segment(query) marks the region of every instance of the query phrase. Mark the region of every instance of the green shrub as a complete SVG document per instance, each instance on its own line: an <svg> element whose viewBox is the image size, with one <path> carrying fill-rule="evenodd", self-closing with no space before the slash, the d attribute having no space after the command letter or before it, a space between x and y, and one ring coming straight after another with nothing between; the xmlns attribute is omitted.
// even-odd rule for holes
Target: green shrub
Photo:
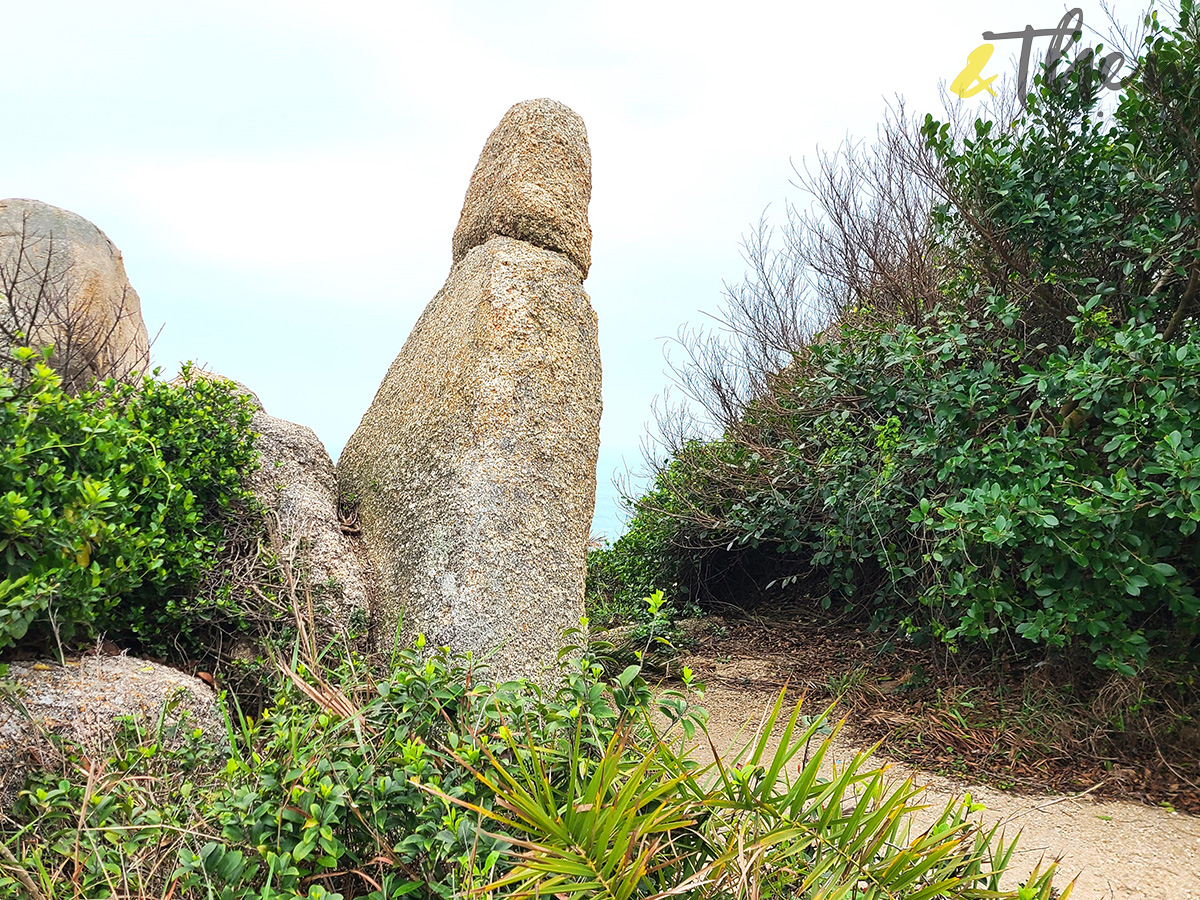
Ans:
<svg viewBox="0 0 1200 900"><path fill-rule="evenodd" d="M686 587L681 588L677 571L672 564L675 523L670 517L652 514L646 507L643 513L633 518L628 529L612 545L588 551L586 593L589 618L598 624L644 619L645 609L642 599L661 587L675 598L686 593ZM666 498L666 491L660 484L642 499L647 503ZM632 500L626 499L626 504L632 507Z"/></svg>
<svg viewBox="0 0 1200 900"><path fill-rule="evenodd" d="M129 717L119 723L109 756L93 759L80 748L57 742L66 764L61 771L34 771L24 791L0 827L0 897L35 897L26 880L45 898L142 896L137 887L165 881L158 873L174 864L174 850L180 827L198 820L200 788L219 770L220 753L208 737L185 717L169 724L178 701L166 703L158 721L148 730Z"/></svg>
<svg viewBox="0 0 1200 900"><path fill-rule="evenodd" d="M830 744L809 742L823 727L823 717L782 716L782 692L761 735L716 767L703 768L681 756L682 741L705 734L705 716L687 693L654 694L634 665L606 683L590 659L579 660L554 698L523 682L491 687L470 659L417 650L397 654L390 677L374 683L352 657L327 677L317 664L292 666L271 709L259 720L230 715L225 763L197 734L180 743L161 728L150 734L128 733L113 757L63 776L38 775L0 830L0 895L18 885L17 867L48 900L71 897L165 896L222 898L439 898L548 896L550 892L609 900L671 895L688 899L852 895L865 884L898 896L1050 898L1052 870L1033 873L1023 893L995 891L1015 847L979 825L971 798L949 804L933 827L909 834L917 792L910 783L889 784L880 770L867 770L861 755L827 779L819 771ZM782 725L779 749L766 749L774 722Z"/></svg>
<svg viewBox="0 0 1200 900"><path fill-rule="evenodd" d="M306 883L323 877L325 886L353 896L392 897L420 889L418 896L459 896L462 883L485 877L496 866L498 841L475 831L460 810L425 790L431 785L451 797L482 802L478 784L466 766L478 765L482 755L470 729L496 729L489 717L520 715L521 705L504 695L494 699L471 682L481 676L464 661L439 653L426 661L411 649L398 655L394 676L378 684L369 699L349 715L338 715L332 707L315 708L309 695L291 684L260 720L241 719L241 728L230 736L235 750L208 805L209 829L220 837L180 853L180 885L197 889L210 883L231 896L304 897ZM364 684L345 668L338 682L361 702ZM235 871L226 871L231 858L240 861ZM302 666L300 677L316 681ZM344 876L353 870L368 877Z"/></svg>
<svg viewBox="0 0 1200 900"><path fill-rule="evenodd" d="M800 582L825 607L846 602L871 604L877 616L956 646L964 643L1083 650L1100 666L1131 673L1158 644L1189 652L1197 633L1197 496L1195 422L1200 422L1200 347L1192 336L1200 309L1200 146L1182 137L1200 125L1200 102L1190 74L1200 69L1200 28L1187 1L1175 29L1152 19L1136 76L1109 118L1099 113L1097 73L1048 85L1038 78L1027 109L1008 127L980 119L966 136L927 116L907 157L894 152L907 135L892 135L889 177L918 179L933 198L920 255L939 263L921 271L921 297L895 299L910 271L901 260L880 293L906 314L876 314L869 280L852 271L822 273L860 287L824 340L798 347L704 454L685 444L666 469L679 486L669 510L652 495L638 501L633 534L645 523L667 539L663 556L679 569L738 569L777 589ZM834 207L833 235L851 249L858 226L854 209ZM792 247L781 261L757 261L769 273L803 256ZM742 296L740 309L759 309L768 336L771 303L749 304ZM873 267L891 251L871 247Z"/></svg>
<svg viewBox="0 0 1200 900"><path fill-rule="evenodd" d="M234 505L250 501L240 479L256 461L248 400L233 389L232 383L192 377L185 367L183 384L170 385L147 378L135 384L103 383L72 398L62 388L59 378L32 350L19 347L13 357L24 370L19 382L7 371L0 371L0 606L0 650L22 639L53 635L62 642L78 642L105 632L115 639L134 639L150 653L176 652L201 642L189 631L213 616L236 623L239 610L229 601L224 609L201 609L187 594L206 574L223 542L223 522Z"/></svg>
<svg viewBox="0 0 1200 900"><path fill-rule="evenodd" d="M598 622L651 620L643 600L660 589L666 597L665 615L670 620L696 612L705 592L722 574L703 568L695 551L726 540L720 506L698 510L695 504L721 491L719 471L729 465L740 466L745 452L734 443L690 441L682 448L639 498L622 498L627 508L635 511L625 532L609 546L589 552L587 560L587 598L590 617Z"/></svg>
<svg viewBox="0 0 1200 900"><path fill-rule="evenodd" d="M769 489L741 493L725 520L737 543L770 545L795 566L793 578L815 567L826 575L825 606L839 598L868 599L919 627L930 621L937 636L948 643L1018 638L1057 649L1082 641L1099 665L1124 669L1145 660L1150 641L1195 632L1197 617L1195 539L1198 507L1192 421L1200 421L1200 344L1191 338L1169 345L1148 325L1105 326L1081 353L1052 353L1036 365L1012 362L1027 358L1020 335L1004 323L1002 310L996 320L943 321L922 329L847 330L844 343L813 348L811 366L787 396L804 410L788 414L792 432L769 458ZM1074 396L1089 414L1086 427L1057 431L1053 412ZM852 390L857 399L853 407L826 399Z"/></svg>

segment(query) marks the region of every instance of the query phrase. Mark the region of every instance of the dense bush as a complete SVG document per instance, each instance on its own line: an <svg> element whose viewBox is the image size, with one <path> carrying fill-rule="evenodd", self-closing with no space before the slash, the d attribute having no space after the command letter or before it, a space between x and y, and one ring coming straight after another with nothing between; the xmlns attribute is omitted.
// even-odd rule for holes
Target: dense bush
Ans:
<svg viewBox="0 0 1200 900"><path fill-rule="evenodd" d="M62 389L59 377L30 349L17 349L13 355L22 379L0 372L0 650L22 639L54 637L64 643L77 643L103 632L115 639L132 639L151 652L185 649L196 642L189 630L215 618L237 624L237 605L219 598L195 599L188 594L207 572L224 540L224 521L233 506L250 500L240 481L256 460L248 401L228 382L185 376L181 384L167 384L147 378L131 385L108 381L72 397Z"/></svg>
<svg viewBox="0 0 1200 900"><path fill-rule="evenodd" d="M672 508L672 483L689 469L676 464L659 474L644 497L653 498L655 509L662 507L663 512L651 512L645 503L640 514L633 516L626 531L610 546L589 550L587 561L587 595L589 615L595 623L602 626L616 620L645 619L647 614L643 599L660 589L669 595L672 608L678 610L686 606L692 586L683 580L687 575L686 554L676 544L677 533L676 520L668 513ZM635 508L635 501L627 496L623 501L629 509Z"/></svg>
<svg viewBox="0 0 1200 900"><path fill-rule="evenodd" d="M800 581L827 607L845 600L870 602L878 615L956 645L965 642L1085 649L1099 665L1128 672L1146 660L1152 645L1196 646L1200 451L1192 422L1200 422L1200 349L1192 335L1200 294L1200 99L1194 90L1200 57L1191 3L1183 3L1175 29L1151 19L1137 73L1110 117L1100 113L1097 72L1081 66L1082 78L1037 83L1026 110L1008 128L980 119L965 135L928 117L910 145L901 134L887 145L893 181L919 180L930 199L922 228L907 222L906 245L847 200L829 210L846 247L865 235L880 242L826 262L823 283L847 286L836 324L808 345L792 344L785 363L748 394L719 393L709 408L727 411L719 441L680 444L655 491L640 499L631 532L670 535L665 553L681 582L715 560L754 572L759 587ZM603 562L610 572L653 573L654 546L634 541ZM759 329L739 328L764 340L783 306L763 287L755 306L739 293L736 315L757 314ZM735 385L738 377L712 378L713 353L699 383ZM804 262L795 246L785 250L785 263ZM760 275L779 268L758 260ZM922 294L897 295L917 283Z"/></svg>
<svg viewBox="0 0 1200 900"><path fill-rule="evenodd" d="M1195 529L1200 513L1192 421L1200 412L1200 345L1191 339L1167 345L1150 325L1099 326L1096 315L1086 321L1095 341L1079 354L1056 352L1031 367L1021 337L1004 324L1002 309L995 320L942 321L924 328L847 329L842 343L814 347L792 386L780 389L779 400L796 405L786 419L792 429L769 457L770 488L752 478L729 504L726 526L740 544L770 544L800 572L815 568L826 576L825 604L839 597L869 597L880 609L894 610L914 627L928 623L948 643L1015 636L1056 649L1081 639L1101 665L1118 668L1145 660L1149 641L1173 632L1193 633L1197 619ZM1085 396L1090 418L1075 431L1055 429L1054 412L1074 396ZM828 398L854 396L853 403Z"/></svg>

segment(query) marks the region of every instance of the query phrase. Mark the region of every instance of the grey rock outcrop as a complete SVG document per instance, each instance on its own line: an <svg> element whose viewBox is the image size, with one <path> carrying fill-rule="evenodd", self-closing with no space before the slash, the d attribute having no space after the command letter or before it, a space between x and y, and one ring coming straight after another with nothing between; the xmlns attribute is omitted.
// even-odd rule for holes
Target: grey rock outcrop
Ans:
<svg viewBox="0 0 1200 900"><path fill-rule="evenodd" d="M68 390L78 391L93 377L128 378L133 371L146 372L149 366L149 342L138 295L128 281L120 252L97 226L77 214L35 200L11 199L0 201L0 352L0 367L8 364L7 352L21 331L30 346L55 346L51 364L61 375Z"/></svg>
<svg viewBox="0 0 1200 900"><path fill-rule="evenodd" d="M199 728L213 741L220 741L225 731L212 688L196 678L172 668L122 655L90 655L67 660L65 665L47 661L11 662L7 678L16 685L17 694L8 696L0 692L0 808L8 808L31 768L54 769L58 763L57 752L47 734L56 734L81 747L91 758L100 758L111 749L120 716L134 716L145 732L152 734L165 710L165 726L184 721L188 730Z"/></svg>
<svg viewBox="0 0 1200 900"><path fill-rule="evenodd" d="M333 461L313 429L268 415L261 407L251 420L251 428L259 434L257 441L262 467L248 476L248 485L276 519L284 542L295 544L302 588L306 588L311 599L349 639L368 630L374 578L372 567L354 521L343 521L339 512L337 478ZM334 635L320 635L327 640Z"/></svg>
<svg viewBox="0 0 1200 900"><path fill-rule="evenodd" d="M374 572L356 521L341 519L336 472L332 459L312 428L269 415L255 392L242 383L195 368L191 376L232 381L239 392L250 399L255 409L249 428L258 434L259 468L246 474L245 484L261 502L282 550L294 561L302 600L306 592L320 620L352 640L367 631L376 589ZM324 643L337 636L326 629L316 636Z"/></svg>
<svg viewBox="0 0 1200 900"><path fill-rule="evenodd" d="M586 205L590 192L590 163L582 121L562 104L539 99L513 107L489 139L472 180L454 242L455 263L443 288L432 299L394 362L337 465L342 491L355 497L366 543L380 578L379 636L389 647L397 626L404 644L422 632L431 644L488 657L494 681L523 676L542 681L555 666L563 630L578 624L583 608L586 545L594 506L601 399L596 317L582 284L590 260Z"/></svg>

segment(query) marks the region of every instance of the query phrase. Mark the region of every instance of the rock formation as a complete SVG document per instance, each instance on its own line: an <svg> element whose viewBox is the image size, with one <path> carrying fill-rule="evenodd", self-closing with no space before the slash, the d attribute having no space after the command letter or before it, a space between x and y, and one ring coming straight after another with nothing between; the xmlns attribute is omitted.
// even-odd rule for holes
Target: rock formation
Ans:
<svg viewBox="0 0 1200 900"><path fill-rule="evenodd" d="M583 609L586 545L594 504L601 398L596 318L582 284L590 263L590 158L583 121L563 104L543 99L514 105L489 137L468 189L453 243L454 264L443 288L433 297L384 379L337 465L341 489L357 503L364 538L380 577L379 637L388 648L397 634L403 643L422 632L431 644L487 656L493 680L524 676L538 679L555 666L563 630L577 625Z"/></svg>
<svg viewBox="0 0 1200 900"><path fill-rule="evenodd" d="M51 365L60 373L68 390L79 391L93 377L127 378L133 371L145 372L149 366L149 343L138 296L127 279L120 251L93 223L73 213L35 200L13 199L0 201L0 351L0 367L8 364L8 348L18 341L37 347L54 345Z"/></svg>
<svg viewBox="0 0 1200 900"><path fill-rule="evenodd" d="M246 474L245 483L263 505L281 545L280 549L293 557L302 599L306 592L319 619L352 639L368 630L375 578L356 522L342 520L339 509L336 468L321 441L311 428L268 415L257 395L244 384L234 381L238 391L250 398L256 410L249 426L257 434L256 447L260 455L260 468ZM315 636L324 644L338 635L325 629ZM212 373L193 368L191 377L222 378Z"/></svg>
<svg viewBox="0 0 1200 900"><path fill-rule="evenodd" d="M152 734L167 706L166 725L186 720L187 731L199 727L215 742L224 735L224 726L212 687L196 678L172 668L122 655L90 655L67 660L65 665L47 661L11 662L7 678L18 688L13 698L0 693L0 809L9 809L27 774L26 767L54 771L57 752L47 734L56 734L83 748L90 755L100 759L110 750L120 717L133 715L145 732ZM180 741L187 732L175 736Z"/></svg>

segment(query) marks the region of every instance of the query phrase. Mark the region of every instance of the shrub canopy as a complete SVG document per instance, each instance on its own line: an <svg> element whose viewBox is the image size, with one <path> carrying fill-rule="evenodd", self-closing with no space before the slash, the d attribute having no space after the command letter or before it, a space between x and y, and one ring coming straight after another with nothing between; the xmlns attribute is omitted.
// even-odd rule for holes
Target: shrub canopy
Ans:
<svg viewBox="0 0 1200 900"><path fill-rule="evenodd" d="M1085 649L1098 665L1130 672L1158 645L1194 646L1197 624L1200 427L1200 349L1193 334L1200 293L1200 30L1186 1L1173 28L1151 17L1135 75L1111 115L1101 112L1100 75L1084 66L1050 84L1038 77L1026 107L1009 126L979 119L966 133L926 116L906 151L893 133L888 161L897 182L916 178L930 197L918 249L880 246L871 273L847 271L822 283L849 285L822 340L791 345L788 361L743 397L716 440L677 442L672 459L639 502L629 539L601 560L607 572L665 572L693 592L714 587L701 571L743 572L722 599L799 582L828 608L835 602L869 603L877 615L955 645L965 642ZM781 307L775 294L761 287L756 306L738 293L736 316L754 310L764 335ZM862 214L851 204L828 210L848 243ZM773 261L755 260L760 274L805 263L794 244ZM933 283L926 295L895 299L897 284Z"/></svg>
<svg viewBox="0 0 1200 900"><path fill-rule="evenodd" d="M193 377L186 366L181 383L166 384L147 377L131 385L109 380L73 397L64 391L60 379L32 349L14 350L21 378L0 370L0 650L25 638L55 636L63 642L77 642L104 633L115 639L136 640L146 651L179 653L200 638L191 631L217 619L235 626L240 612L228 598L197 599L190 592L209 569L224 541L224 521L233 506L251 500L240 479L256 460L249 401L229 382Z"/></svg>

